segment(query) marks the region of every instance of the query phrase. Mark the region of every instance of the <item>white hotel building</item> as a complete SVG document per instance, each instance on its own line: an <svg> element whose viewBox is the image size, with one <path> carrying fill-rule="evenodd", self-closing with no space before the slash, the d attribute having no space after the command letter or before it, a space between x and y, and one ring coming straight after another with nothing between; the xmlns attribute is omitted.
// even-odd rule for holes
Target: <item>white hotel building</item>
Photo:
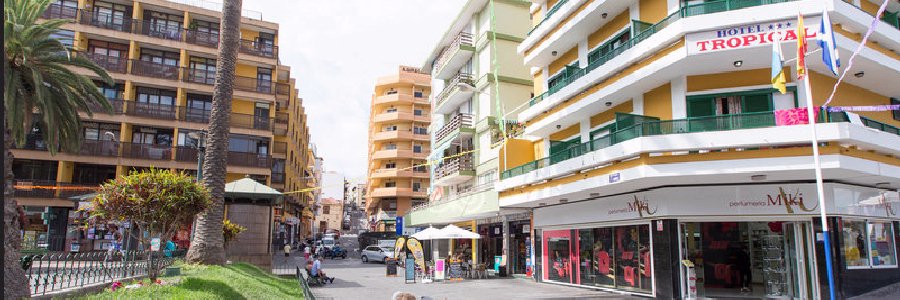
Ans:
<svg viewBox="0 0 900 300"><path fill-rule="evenodd" d="M501 209L532 209L534 278L543 282L591 287L660 298L721 297L782 297L802 299L829 298L819 209L827 210L838 298L852 297L900 281L897 256L900 204L900 111L822 113L816 126L824 178L825 207L818 206L809 127L777 116L803 106L809 93L817 106L824 103L837 79L822 63L814 37L809 39L810 90L797 81L795 63L785 63L788 91L784 96L772 88L770 77L771 47L770 32L784 32L783 54L794 59L798 9L811 36L818 32L823 9L830 15L843 66L859 44L882 0L728 0L706 1L651 0L534 0L531 9L534 28L516 49L532 71L535 98L515 118L525 127L519 138L508 142L500 154L501 181L496 185ZM866 106L898 104L900 90L900 34L897 17L900 4L894 0L854 62L852 70L838 89L831 106Z"/></svg>

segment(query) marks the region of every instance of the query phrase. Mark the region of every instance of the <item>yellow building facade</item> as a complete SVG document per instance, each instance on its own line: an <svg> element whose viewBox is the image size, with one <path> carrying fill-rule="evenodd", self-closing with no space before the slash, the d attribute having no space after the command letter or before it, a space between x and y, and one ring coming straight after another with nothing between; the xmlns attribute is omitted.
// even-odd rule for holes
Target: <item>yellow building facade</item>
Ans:
<svg viewBox="0 0 900 300"><path fill-rule="evenodd" d="M99 184L135 170L160 168L196 174L199 149L204 146L203 138L211 111L221 13L214 10L161 0L123 1L61 0L53 3L43 15L44 19L71 19L55 36L76 51L75 55L84 56L106 69L115 81L113 86L97 85L113 106L113 112L92 109L93 116L83 113L84 141L81 149L51 156L45 147L39 129L29 136L25 146L13 150L17 200L31 221L26 233L40 247L55 251L70 250L72 242L87 238L66 221L76 217L77 201L73 202L70 197L92 193ZM227 172L227 181L248 177L282 191L300 190L308 186L305 180L308 164L309 133L306 114L288 66L280 65L278 55L279 24L263 20L256 13L245 11L241 21L241 42L234 84ZM292 222L303 213L301 208L312 202L310 196L290 194L282 206L276 207L275 222ZM101 249L106 241L96 238L88 245L81 243L81 251ZM49 225L41 225L40 212L50 212Z"/></svg>
<svg viewBox="0 0 900 300"><path fill-rule="evenodd" d="M369 132L368 167L366 212L373 231L393 231L396 217L405 214L411 207L423 204L427 201L427 191L429 184L429 175L426 163L431 148L428 128L430 124L431 106L428 99L431 92L430 76L413 67L399 66L398 73L378 78L371 101L371 110Z"/></svg>

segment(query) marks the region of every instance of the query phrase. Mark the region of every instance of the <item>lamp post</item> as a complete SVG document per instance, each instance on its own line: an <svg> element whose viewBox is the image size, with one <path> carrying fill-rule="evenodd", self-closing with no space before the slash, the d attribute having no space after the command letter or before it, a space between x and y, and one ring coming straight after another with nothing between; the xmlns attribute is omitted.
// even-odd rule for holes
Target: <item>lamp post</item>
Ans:
<svg viewBox="0 0 900 300"><path fill-rule="evenodd" d="M202 170L204 161L205 147L205 140L207 133L204 131L196 131L188 133L188 137L197 141L195 147L198 150L197 155L197 173L196 178L197 182L200 182L202 178Z"/></svg>

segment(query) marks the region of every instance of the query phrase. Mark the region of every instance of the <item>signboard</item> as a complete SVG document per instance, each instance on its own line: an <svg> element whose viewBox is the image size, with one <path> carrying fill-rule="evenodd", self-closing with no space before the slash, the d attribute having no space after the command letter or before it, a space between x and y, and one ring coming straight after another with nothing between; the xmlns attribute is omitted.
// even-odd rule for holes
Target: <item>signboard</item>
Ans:
<svg viewBox="0 0 900 300"><path fill-rule="evenodd" d="M408 284L409 281L415 282L415 259L413 258L407 258L405 261L405 280Z"/></svg>
<svg viewBox="0 0 900 300"><path fill-rule="evenodd" d="M498 273L499 273L501 264L502 264L502 256L494 256L494 271Z"/></svg>
<svg viewBox="0 0 900 300"><path fill-rule="evenodd" d="M403 251L406 240L404 237L398 237L394 244L394 249L393 254L394 252L394 258L397 259Z"/></svg>
<svg viewBox="0 0 900 300"><path fill-rule="evenodd" d="M397 216L395 219L395 226L396 234L399 235L403 235L403 226L404 228L403 217L401 216Z"/></svg>
<svg viewBox="0 0 900 300"><path fill-rule="evenodd" d="M397 264L396 260L387 259L385 260L386 272L386 276L390 277L397 276Z"/></svg>
<svg viewBox="0 0 900 300"><path fill-rule="evenodd" d="M443 259L437 259L436 261L435 259L434 270L434 279L437 280L441 280L445 279L445 260Z"/></svg>
<svg viewBox="0 0 900 300"><path fill-rule="evenodd" d="M796 41L797 35L796 18L786 20L749 24L703 32L691 33L685 36L688 55L694 55L729 50L742 49L765 46L770 48L772 42L779 40L783 42ZM804 18L804 22L807 39L815 39L818 33L818 28L821 20L821 16L810 16Z"/></svg>
<svg viewBox="0 0 900 300"><path fill-rule="evenodd" d="M620 173L614 173L609 175L609 183L615 183L619 181L620 181L621 177Z"/></svg>
<svg viewBox="0 0 900 300"><path fill-rule="evenodd" d="M457 279L462 278L462 263L460 262L451 262L449 265L448 279Z"/></svg>
<svg viewBox="0 0 900 300"><path fill-rule="evenodd" d="M424 254L421 242L414 238L409 238L406 243L406 246L409 251L412 252L413 256L415 259L415 265L424 270L425 270Z"/></svg>
<svg viewBox="0 0 900 300"><path fill-rule="evenodd" d="M155 238L151 239L151 251L159 251L160 249L160 242L161 244L160 238Z"/></svg>
<svg viewBox="0 0 900 300"><path fill-rule="evenodd" d="M709 186L664 188L641 192L624 194L562 205L538 208L534 213L535 226L547 226L605 221L612 221L699 215L718 216L818 216L820 211L815 184L766 184L762 185ZM900 194L893 191L884 191L874 188L853 186L836 183L825 183L825 209L829 214L838 215L900 219Z"/></svg>

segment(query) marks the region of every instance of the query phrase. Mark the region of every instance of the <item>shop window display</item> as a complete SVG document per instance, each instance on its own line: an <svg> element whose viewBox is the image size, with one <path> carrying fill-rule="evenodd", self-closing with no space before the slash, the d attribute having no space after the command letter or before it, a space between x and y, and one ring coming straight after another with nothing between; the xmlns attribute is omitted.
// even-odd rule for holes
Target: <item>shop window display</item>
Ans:
<svg viewBox="0 0 900 300"><path fill-rule="evenodd" d="M895 250L893 227L891 223L883 222L871 222L868 224L871 259L872 266L896 266L897 264Z"/></svg>
<svg viewBox="0 0 900 300"><path fill-rule="evenodd" d="M547 251L549 256L548 267L548 280L564 282L571 282L571 269L570 244L569 237L556 237L554 238L549 238Z"/></svg>
<svg viewBox="0 0 900 300"><path fill-rule="evenodd" d="M543 232L544 259L543 276L544 280L617 289L645 293L652 293L652 269L649 225L633 225L602 228L550 231Z"/></svg>
<svg viewBox="0 0 900 300"><path fill-rule="evenodd" d="M868 253L866 245L866 225L864 221L844 220L842 233L844 258L847 267L864 267L868 266Z"/></svg>
<svg viewBox="0 0 900 300"><path fill-rule="evenodd" d="M579 231L582 264L581 279L581 284L586 285L591 285L611 288L615 286L615 253L613 245L613 228L595 228L597 229L583 230Z"/></svg>
<svg viewBox="0 0 900 300"><path fill-rule="evenodd" d="M615 227L615 241L616 287L620 289L631 290L651 291L651 282L650 278L651 274L649 232L648 226L642 225L626 226Z"/></svg>

